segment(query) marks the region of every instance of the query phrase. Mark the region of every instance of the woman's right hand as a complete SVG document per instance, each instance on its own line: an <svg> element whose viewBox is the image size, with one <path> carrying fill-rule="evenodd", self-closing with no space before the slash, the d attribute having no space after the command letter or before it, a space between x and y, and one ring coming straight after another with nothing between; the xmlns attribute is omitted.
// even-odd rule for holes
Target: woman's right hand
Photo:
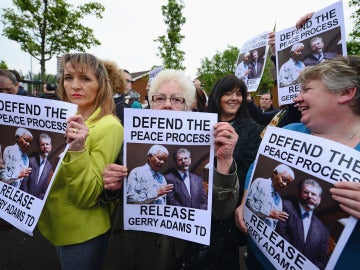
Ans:
<svg viewBox="0 0 360 270"><path fill-rule="evenodd" d="M115 164L108 164L105 168L102 174L103 178L104 188L105 189L113 191L118 190L122 187L123 183L123 179L128 175L128 170L126 166Z"/></svg>

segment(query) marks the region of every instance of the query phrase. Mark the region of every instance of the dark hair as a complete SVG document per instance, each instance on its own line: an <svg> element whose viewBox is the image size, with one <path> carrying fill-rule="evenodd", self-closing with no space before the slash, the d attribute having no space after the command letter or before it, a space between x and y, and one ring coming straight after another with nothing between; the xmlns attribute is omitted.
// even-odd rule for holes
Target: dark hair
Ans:
<svg viewBox="0 0 360 270"><path fill-rule="evenodd" d="M21 80L20 74L15 70L9 70L16 78L17 82L20 82Z"/></svg>
<svg viewBox="0 0 360 270"><path fill-rule="evenodd" d="M11 82L15 85L17 82L18 84L18 81L15 74L10 70L0 70L0 76L2 76L6 77L11 80Z"/></svg>
<svg viewBox="0 0 360 270"><path fill-rule="evenodd" d="M247 87L245 83L234 75L230 74L226 75L219 80L217 82L211 92L208 101L208 112L217 113L219 119L221 112L220 99L226 92L231 92L235 89L240 89L242 96L242 104L237 112L235 117L238 119L249 118L249 114L246 101L247 95Z"/></svg>
<svg viewBox="0 0 360 270"><path fill-rule="evenodd" d="M207 98L206 94L202 88L200 87L195 87L196 89L195 95L196 99L196 108L193 109L193 111L205 112L207 109Z"/></svg>

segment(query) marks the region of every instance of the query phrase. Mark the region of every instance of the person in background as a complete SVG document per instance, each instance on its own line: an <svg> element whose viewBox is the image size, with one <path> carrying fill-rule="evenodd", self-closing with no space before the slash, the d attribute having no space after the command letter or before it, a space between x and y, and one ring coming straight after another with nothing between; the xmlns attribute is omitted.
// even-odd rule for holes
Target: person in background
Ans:
<svg viewBox="0 0 360 270"><path fill-rule="evenodd" d="M146 93L145 97L144 102L142 105L143 108L145 109L149 109L150 107L150 103L148 94L150 89L151 82L149 79L148 81L145 88Z"/></svg>
<svg viewBox="0 0 360 270"><path fill-rule="evenodd" d="M53 166L49 160L48 161L48 156L52 149L51 138L47 133L41 133L37 139L38 146L39 151L33 156L29 158L29 167L32 169L30 175L24 179L20 187L20 189L42 200L44 197L53 174Z"/></svg>
<svg viewBox="0 0 360 270"><path fill-rule="evenodd" d="M32 170L29 166L29 158L27 153L29 150L33 140L33 136L31 132L27 129L23 128L16 128L15 136L16 144L5 147L3 154L3 160L0 159L1 168L0 171L0 180L13 186L16 188L19 188L24 178L29 176Z"/></svg>
<svg viewBox="0 0 360 270"><path fill-rule="evenodd" d="M55 246L61 265L62 269L82 269L86 270L101 269L110 225L110 205L98 204L98 197L104 189L102 178L102 172L106 164L114 162L118 156L123 142L123 128L117 117L113 114L114 108L113 94L106 68L99 59L89 53L76 53L74 54L65 54L61 60L61 68L58 87L60 99L78 105L78 111L76 115L69 117L65 133L68 150L63 158L49 193L38 223L38 227L43 236Z"/></svg>
<svg viewBox="0 0 360 270"><path fill-rule="evenodd" d="M195 88L201 88L201 81L200 80L196 78L196 79L193 80L193 81Z"/></svg>
<svg viewBox="0 0 360 270"><path fill-rule="evenodd" d="M124 108L128 108L129 107L125 100L123 93L125 92L125 87L126 89L127 84L125 80L125 75L121 69L119 69L119 68L115 62L108 60L102 60L102 62L106 69L109 77L110 82L113 92L113 97L115 104L115 113L116 115L120 120L123 125L124 121Z"/></svg>
<svg viewBox="0 0 360 270"><path fill-rule="evenodd" d="M247 100L247 105L249 112L250 116L259 124L263 126L266 126L271 120L280 110L280 109L275 108L272 103L273 102L273 98L271 93L265 93L261 95L259 102L259 106L256 106L252 99L250 95L248 93Z"/></svg>
<svg viewBox="0 0 360 270"><path fill-rule="evenodd" d="M167 194L167 204L171 205L202 209L206 210L208 201L206 195L202 178L195 174L190 172L190 168L192 161L191 157L191 153L188 149L184 148L180 148L174 153L173 158L177 168L172 168L167 171L165 175L165 178L168 184L173 184L173 191Z"/></svg>
<svg viewBox="0 0 360 270"><path fill-rule="evenodd" d="M271 112L277 110L273 105L273 98L271 93L265 93L261 95L259 102L259 108L261 111L262 112Z"/></svg>
<svg viewBox="0 0 360 270"><path fill-rule="evenodd" d="M185 246L191 242L159 234L139 231L124 231L123 226L123 206L121 199L114 213L114 220L108 245L104 269L155 269L159 270L172 269L188 265L184 259ZM238 200L238 183L236 171L236 165L233 158L234 149L238 136L235 131L229 123L219 122L214 126L216 166L214 170L212 207L213 219L225 219L233 212ZM165 110L163 114L168 114L166 110L189 111L195 98L195 87L192 81L181 71L164 69L152 80L149 93L150 109ZM108 164L103 173L103 178L105 191L99 199L103 202L120 197L124 177L128 175L128 168L122 165L114 164ZM195 258L199 254L191 254Z"/></svg>
<svg viewBox="0 0 360 270"><path fill-rule="evenodd" d="M283 208L282 210L288 214L288 219L285 221L279 220L276 230L280 235L316 265L320 269L325 269L329 259L328 251L329 243L329 231L319 219L315 216L314 211L319 205L321 201L322 189L318 182L312 179L305 179L298 184L298 199L283 199Z"/></svg>
<svg viewBox="0 0 360 270"><path fill-rule="evenodd" d="M21 81L21 77L19 73L15 70L9 70L10 72L14 74L18 83L18 91L15 93L18 95L28 95L28 93L26 92L22 82Z"/></svg>
<svg viewBox="0 0 360 270"><path fill-rule="evenodd" d="M16 78L16 77L11 71L7 70L0 70L0 93L13 94L17 94L19 85L19 83Z"/></svg>
<svg viewBox="0 0 360 270"><path fill-rule="evenodd" d="M360 56L348 56L329 60L325 60L317 65L308 67L303 70L299 77L299 82L302 89L294 101L301 114L300 123L296 123L285 126L284 128L335 141L360 151ZM333 199L338 202L341 209L360 220L360 183L344 181L338 181L330 191ZM334 268L335 269L351 269L357 261L357 255L360 254L360 247L359 243L360 235L360 226L358 222L348 240ZM251 263L256 265L256 269L275 269L267 260L252 241L248 241L248 254L253 253ZM247 234L247 229L243 217L244 199L243 202L236 210L236 221L239 227ZM248 174L248 180L245 187L244 198L246 197L251 173L251 168Z"/></svg>
<svg viewBox="0 0 360 270"><path fill-rule="evenodd" d="M204 90L200 87L196 87L195 100L191 107L192 108L191 110L195 112L205 112L207 109L207 102L208 98Z"/></svg>
<svg viewBox="0 0 360 270"><path fill-rule="evenodd" d="M44 83L43 93L42 93L38 96L41 98L45 98L50 99L59 100L59 98L56 93L57 86L55 85L57 84L48 83Z"/></svg>
<svg viewBox="0 0 360 270"><path fill-rule="evenodd" d="M125 83L124 96L127 96L132 88L132 81L133 83L132 77L129 71L125 69L123 69L123 73L125 78Z"/></svg>
<svg viewBox="0 0 360 270"><path fill-rule="evenodd" d="M128 99L128 104L130 107L131 108L142 109L142 106L140 102L139 103L140 95L140 94L135 91L136 90L131 89L128 94L125 98Z"/></svg>

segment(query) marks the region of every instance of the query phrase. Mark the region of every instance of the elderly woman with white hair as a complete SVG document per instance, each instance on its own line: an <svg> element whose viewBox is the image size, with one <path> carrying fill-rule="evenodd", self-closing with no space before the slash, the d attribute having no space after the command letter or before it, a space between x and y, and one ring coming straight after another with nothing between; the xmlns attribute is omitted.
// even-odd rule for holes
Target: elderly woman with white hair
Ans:
<svg viewBox="0 0 360 270"><path fill-rule="evenodd" d="M123 230L123 205L120 203L115 211L116 220L114 221L108 245L107 254L105 261L104 269L176 269L177 260L183 253L187 242L183 240L163 235L148 232L136 231L127 231ZM214 170L213 214L213 218L222 219L228 217L234 210L238 201L238 180L236 170L236 165L233 158L233 152L238 139L238 135L230 124L225 122L219 122L214 126L216 166ZM160 72L152 81L149 93L150 108L160 110L190 111L195 98L195 87L191 79L181 71L168 69ZM127 167L116 164L109 164L105 169L103 175L104 187L108 192L121 190L124 178L128 173ZM222 193L220 197L216 195Z"/></svg>

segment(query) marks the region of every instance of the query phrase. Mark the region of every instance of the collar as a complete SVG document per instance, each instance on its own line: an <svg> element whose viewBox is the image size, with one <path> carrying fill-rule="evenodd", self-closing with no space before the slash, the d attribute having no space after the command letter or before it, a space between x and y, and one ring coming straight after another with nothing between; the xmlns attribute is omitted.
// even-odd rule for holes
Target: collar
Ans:
<svg viewBox="0 0 360 270"><path fill-rule="evenodd" d="M99 115L101 111L101 109L99 106L89 117L85 122L86 126L89 127L94 125L95 123L96 122L92 121L95 117Z"/></svg>

